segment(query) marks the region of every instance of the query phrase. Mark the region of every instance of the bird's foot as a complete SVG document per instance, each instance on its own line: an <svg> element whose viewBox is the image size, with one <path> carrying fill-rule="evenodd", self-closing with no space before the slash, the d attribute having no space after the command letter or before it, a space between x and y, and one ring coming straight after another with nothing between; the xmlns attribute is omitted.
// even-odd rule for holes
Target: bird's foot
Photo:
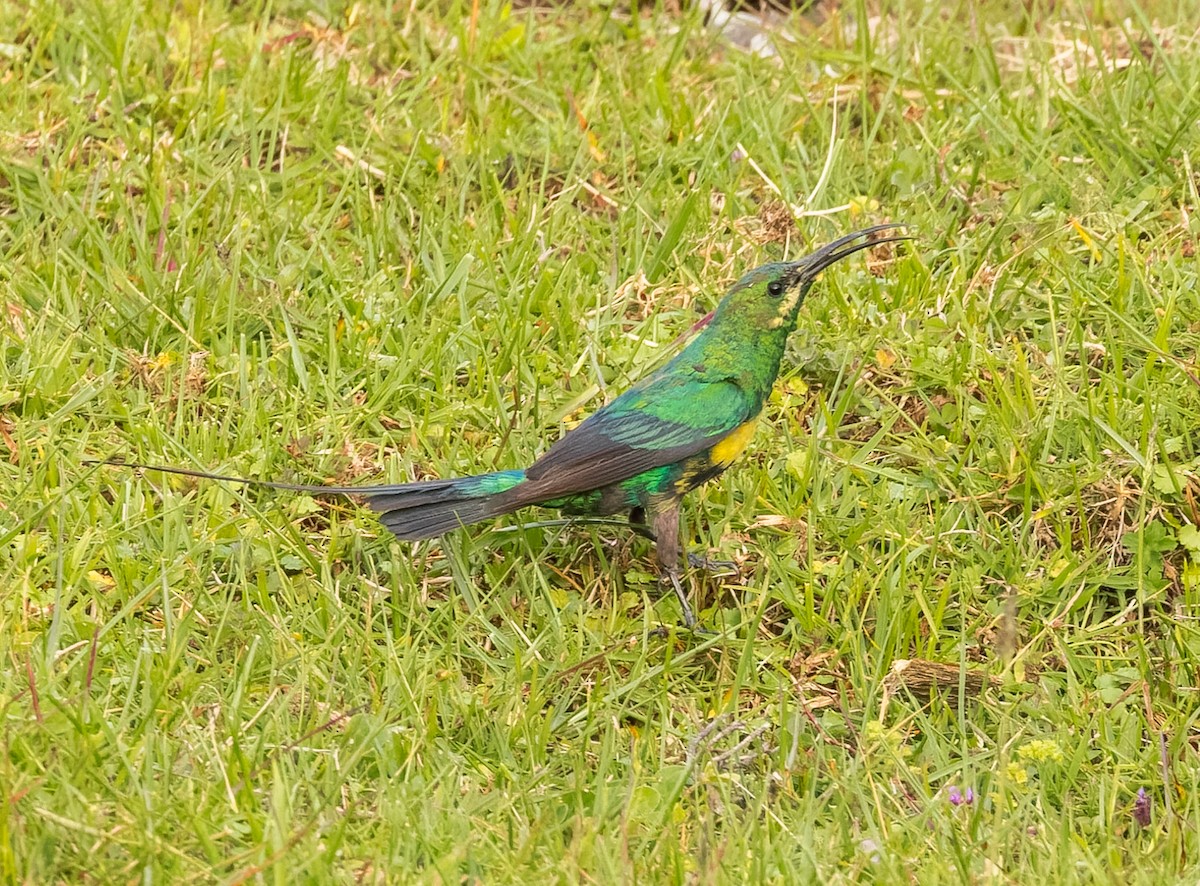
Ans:
<svg viewBox="0 0 1200 886"><path fill-rule="evenodd" d="M735 561L710 559L704 555L688 552L687 557L689 566L700 569L714 575L735 575L739 573L738 565Z"/></svg>
<svg viewBox="0 0 1200 886"><path fill-rule="evenodd" d="M681 609L681 616L684 627L695 634L702 635L715 635L717 632L710 629L700 623L694 614L683 588L679 571L673 570L666 573L660 581L664 584L669 584L678 599Z"/></svg>
<svg viewBox="0 0 1200 886"><path fill-rule="evenodd" d="M697 630L697 621L692 610L681 582L680 575L677 570L669 570L662 580L664 584L669 584L676 596L681 607L681 616L685 627L691 630Z"/></svg>

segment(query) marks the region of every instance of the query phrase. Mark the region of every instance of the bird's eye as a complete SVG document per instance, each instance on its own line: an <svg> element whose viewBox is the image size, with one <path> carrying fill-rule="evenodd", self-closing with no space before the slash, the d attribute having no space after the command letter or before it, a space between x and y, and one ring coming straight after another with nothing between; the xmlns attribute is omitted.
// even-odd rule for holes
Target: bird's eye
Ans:
<svg viewBox="0 0 1200 886"><path fill-rule="evenodd" d="M768 284L767 290L769 295L777 298L783 295L785 288L781 281L773 281Z"/></svg>

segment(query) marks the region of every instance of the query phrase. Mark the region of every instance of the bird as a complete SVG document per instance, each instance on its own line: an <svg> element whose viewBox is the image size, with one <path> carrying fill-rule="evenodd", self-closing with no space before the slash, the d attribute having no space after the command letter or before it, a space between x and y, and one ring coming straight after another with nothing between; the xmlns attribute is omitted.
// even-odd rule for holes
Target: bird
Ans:
<svg viewBox="0 0 1200 886"><path fill-rule="evenodd" d="M788 336L796 327L800 307L822 270L867 247L912 238L896 232L908 226L889 222L854 231L797 260L766 263L746 273L726 292L707 323L673 359L647 375L570 430L527 467L452 478L373 486L335 486L294 484L111 459L101 463L282 490L361 497L399 541L417 541L441 536L453 530L532 506L556 509L569 518L627 514L634 529L654 540L660 579L677 596L685 628L698 626L682 582L685 553L680 537L680 507L685 494L720 475L736 461L752 439L759 416L779 374ZM708 565L705 560L688 555L689 565Z"/></svg>

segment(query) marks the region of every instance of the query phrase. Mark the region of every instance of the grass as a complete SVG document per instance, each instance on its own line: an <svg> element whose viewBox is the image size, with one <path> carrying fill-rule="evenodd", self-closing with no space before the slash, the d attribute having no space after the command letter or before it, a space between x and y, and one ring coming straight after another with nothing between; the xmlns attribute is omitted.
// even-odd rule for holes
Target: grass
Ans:
<svg viewBox="0 0 1200 886"><path fill-rule="evenodd" d="M1193 882L1200 848L1200 620L1200 297L1197 282L1200 49L1197 4L844 4L769 59L736 50L687 13L469 4L220 3L47 2L0 4L0 464L0 879L18 882L584 881ZM366 483L525 465L574 421L655 364L746 268L884 219L916 224L914 245L841 263L813 291L764 422L742 464L691 498L685 516L696 544L742 563L740 579L691 578L710 637L676 632L677 604L657 595L648 546L619 528L484 526L432 544L400 545L355 504L87 466L110 455L300 482ZM927 702L910 668L941 674Z"/></svg>

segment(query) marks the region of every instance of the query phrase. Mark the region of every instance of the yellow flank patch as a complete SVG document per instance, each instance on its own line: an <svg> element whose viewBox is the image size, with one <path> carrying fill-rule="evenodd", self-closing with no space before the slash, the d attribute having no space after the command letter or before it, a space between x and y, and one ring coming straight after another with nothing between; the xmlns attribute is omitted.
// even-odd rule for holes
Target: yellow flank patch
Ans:
<svg viewBox="0 0 1200 886"><path fill-rule="evenodd" d="M741 425L712 447L711 456L713 463L728 466L742 453L754 435L757 417Z"/></svg>

